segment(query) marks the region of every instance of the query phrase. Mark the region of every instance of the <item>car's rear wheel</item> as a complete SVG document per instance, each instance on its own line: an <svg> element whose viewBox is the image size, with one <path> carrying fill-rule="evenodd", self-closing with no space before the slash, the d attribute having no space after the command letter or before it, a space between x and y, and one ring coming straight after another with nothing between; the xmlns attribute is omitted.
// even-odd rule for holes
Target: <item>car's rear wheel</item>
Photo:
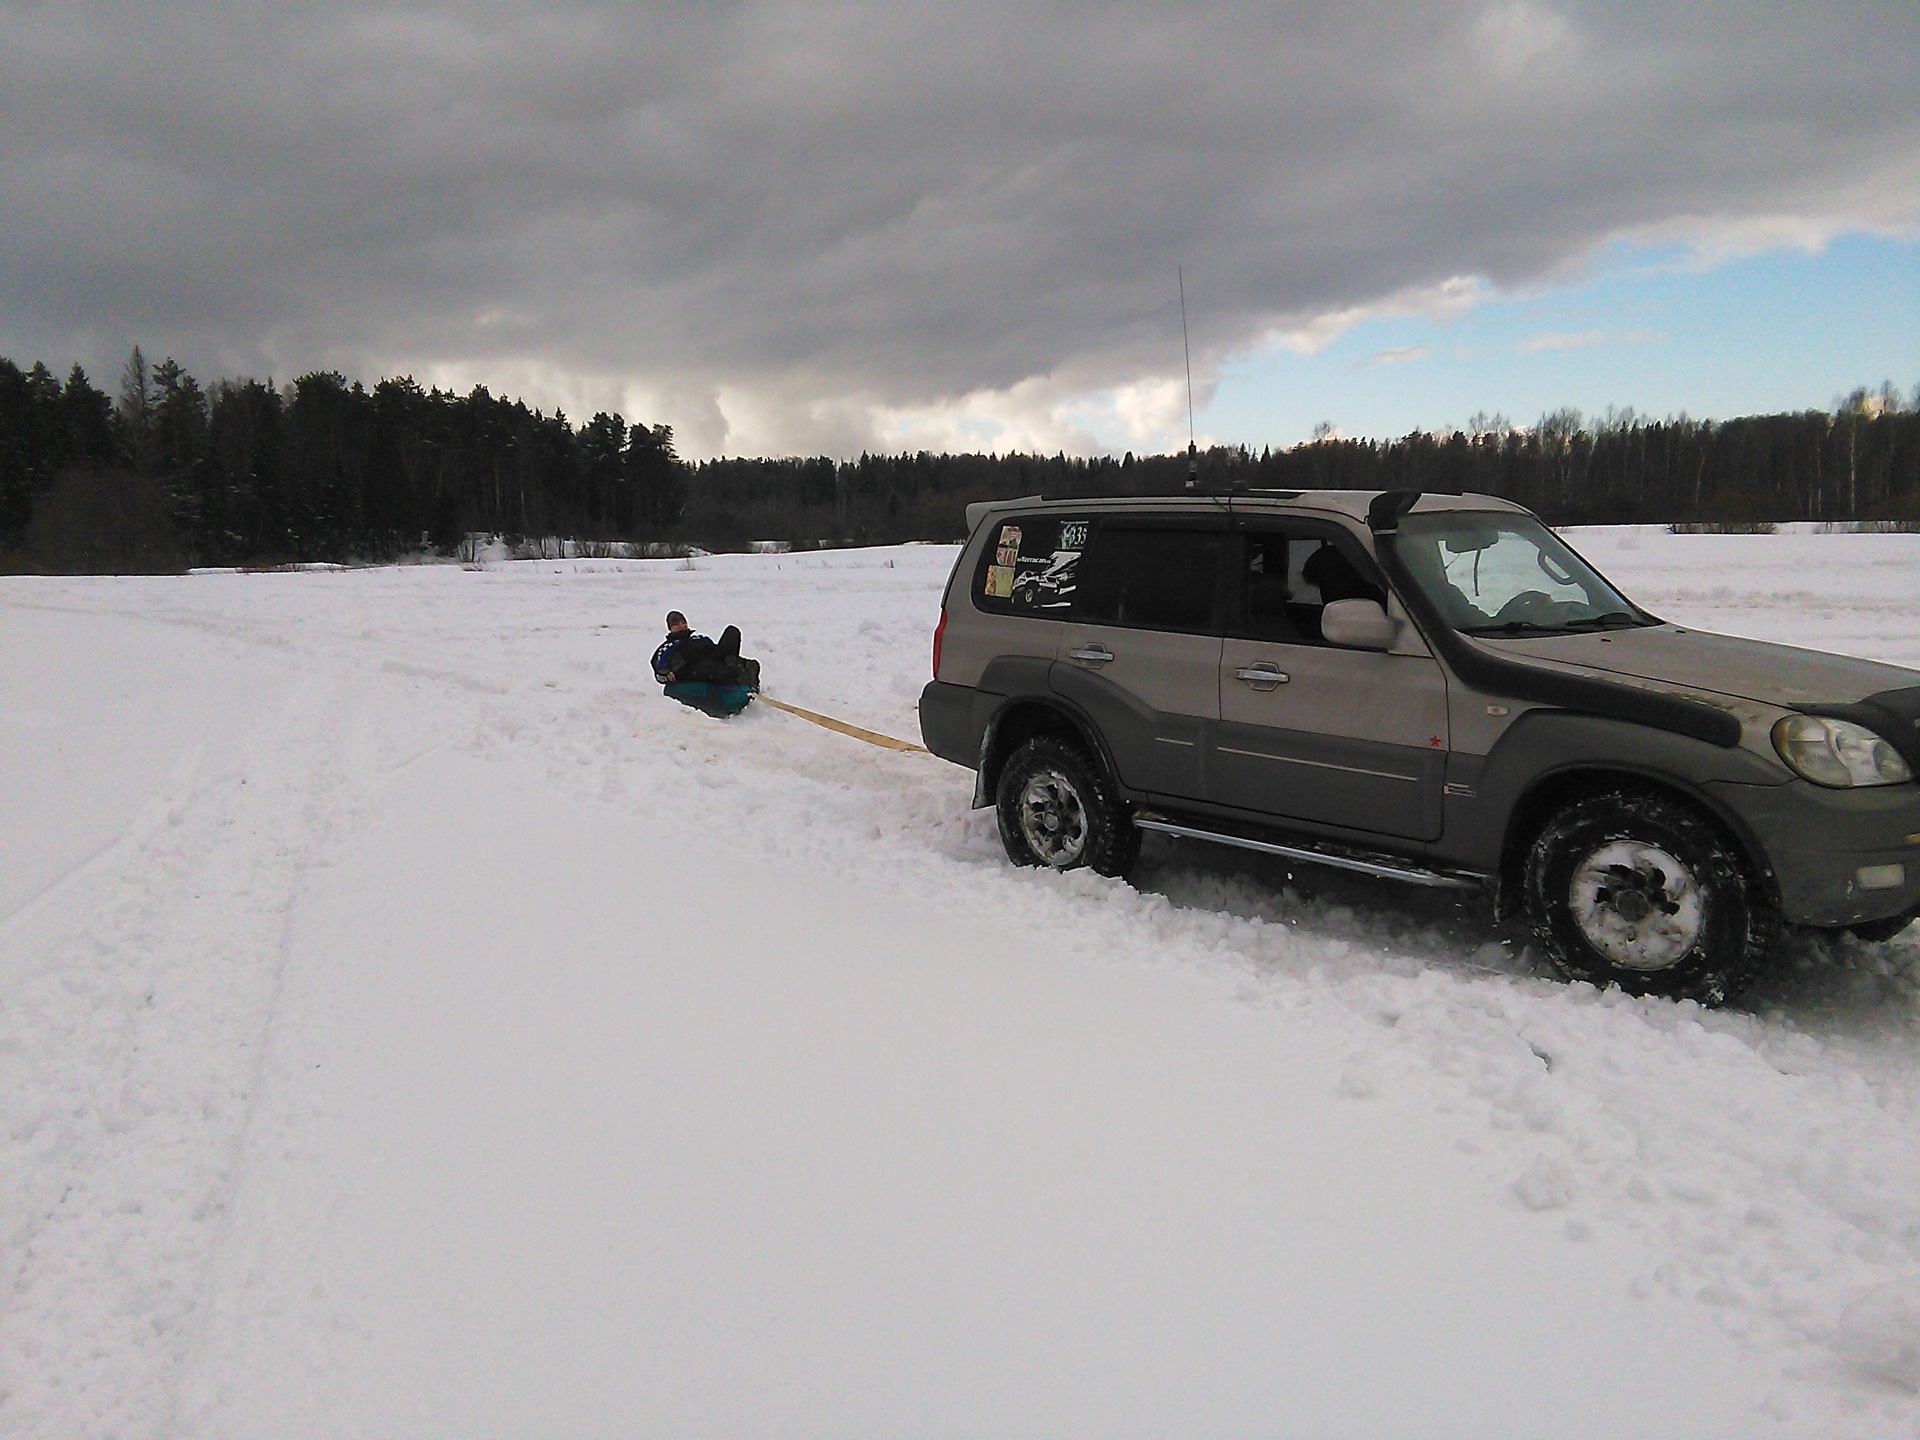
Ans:
<svg viewBox="0 0 1920 1440"><path fill-rule="evenodd" d="M1086 866L1104 875L1122 876L1137 859L1141 836L1101 768L1077 746L1049 735L1027 740L1005 761L996 789L996 817L1004 847L1015 864L1066 870Z"/></svg>
<svg viewBox="0 0 1920 1440"><path fill-rule="evenodd" d="M1750 880L1734 848L1706 818L1677 800L1643 791L1616 790L1590 796L1561 808L1544 826L1527 854L1524 876L1525 905L1535 940L1553 964L1570 977L1629 991L1720 1004L1745 988L1762 966L1778 927L1778 916Z"/></svg>

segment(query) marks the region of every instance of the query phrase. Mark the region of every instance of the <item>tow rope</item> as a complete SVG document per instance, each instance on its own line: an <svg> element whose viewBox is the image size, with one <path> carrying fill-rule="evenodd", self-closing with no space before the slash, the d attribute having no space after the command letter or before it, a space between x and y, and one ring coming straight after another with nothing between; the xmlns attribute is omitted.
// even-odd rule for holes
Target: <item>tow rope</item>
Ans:
<svg viewBox="0 0 1920 1440"><path fill-rule="evenodd" d="M761 693L755 697L761 702L830 730L881 748L899 752L929 753L925 747L853 725L782 701Z"/></svg>

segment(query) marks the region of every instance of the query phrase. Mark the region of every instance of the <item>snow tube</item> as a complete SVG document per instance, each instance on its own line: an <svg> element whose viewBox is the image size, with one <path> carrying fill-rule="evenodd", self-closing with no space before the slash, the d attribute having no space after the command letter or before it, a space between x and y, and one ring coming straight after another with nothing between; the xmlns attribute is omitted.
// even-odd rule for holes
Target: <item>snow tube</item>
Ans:
<svg viewBox="0 0 1920 1440"><path fill-rule="evenodd" d="M665 684L663 693L679 702L719 718L735 716L748 705L757 687L747 684L727 684L696 680L676 680Z"/></svg>

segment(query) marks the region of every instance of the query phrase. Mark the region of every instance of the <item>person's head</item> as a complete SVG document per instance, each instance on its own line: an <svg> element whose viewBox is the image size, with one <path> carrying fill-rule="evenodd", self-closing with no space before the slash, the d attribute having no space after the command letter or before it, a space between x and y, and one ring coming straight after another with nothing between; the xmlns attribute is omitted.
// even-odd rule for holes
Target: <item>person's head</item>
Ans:
<svg viewBox="0 0 1920 1440"><path fill-rule="evenodd" d="M676 610L668 611L666 618L667 629L669 633L677 633L685 631L689 628L687 620L683 613Z"/></svg>

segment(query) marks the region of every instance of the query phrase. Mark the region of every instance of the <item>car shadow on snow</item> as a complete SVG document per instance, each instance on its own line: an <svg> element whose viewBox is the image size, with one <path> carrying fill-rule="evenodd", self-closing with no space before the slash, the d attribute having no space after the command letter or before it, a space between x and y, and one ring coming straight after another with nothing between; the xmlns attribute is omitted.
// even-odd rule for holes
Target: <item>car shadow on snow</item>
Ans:
<svg viewBox="0 0 1920 1440"><path fill-rule="evenodd" d="M1520 979L1555 979L1525 942L1523 924L1496 921L1489 898L1480 893L1422 888L1244 850L1153 835L1147 838L1131 882L1140 892L1162 896L1179 908L1212 911L1289 927L1300 936L1343 942L1349 970L1406 973L1422 965ZM1892 941L1870 944L1849 934L1787 929L1777 943L1773 965L1729 1008L1819 1031L1861 1033L1920 1029L1920 923Z"/></svg>
<svg viewBox="0 0 1920 1440"><path fill-rule="evenodd" d="M1179 908L1212 911L1288 927L1302 938L1339 942L1347 970L1408 974L1426 965L1523 979L1539 973L1510 930L1496 923L1489 900L1481 893L1418 887L1214 844L1149 835L1129 881L1141 892L1160 895Z"/></svg>
<svg viewBox="0 0 1920 1440"><path fill-rule="evenodd" d="M1920 1025L1920 927L1919 923L1888 942L1869 943L1847 933L1788 929L1778 941L1773 965L1741 999L1741 1009L1792 1020L1817 1030L1863 1032L1897 1026L1904 1030Z"/></svg>

